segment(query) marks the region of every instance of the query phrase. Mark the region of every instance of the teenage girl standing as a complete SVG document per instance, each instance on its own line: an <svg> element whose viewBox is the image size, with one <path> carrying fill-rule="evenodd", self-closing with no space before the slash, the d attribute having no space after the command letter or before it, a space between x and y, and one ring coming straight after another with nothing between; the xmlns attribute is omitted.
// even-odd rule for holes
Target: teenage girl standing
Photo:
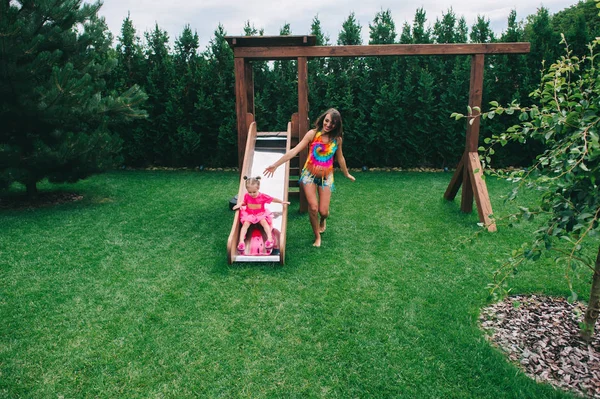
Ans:
<svg viewBox="0 0 600 399"><path fill-rule="evenodd" d="M332 108L327 111L318 118L313 129L307 132L299 144L285 154L277 161L266 168L263 174L268 177L272 177L277 167L291 159L304 149L309 147L309 153L301 174L299 181L307 199L310 221L315 237L313 245L318 248L321 244L321 235L326 229L326 220L329 215L329 209L331 193L334 188L334 170L333 163L335 159L346 177L352 181L356 179L349 173L342 150L342 137L343 131L341 115L337 110Z"/></svg>

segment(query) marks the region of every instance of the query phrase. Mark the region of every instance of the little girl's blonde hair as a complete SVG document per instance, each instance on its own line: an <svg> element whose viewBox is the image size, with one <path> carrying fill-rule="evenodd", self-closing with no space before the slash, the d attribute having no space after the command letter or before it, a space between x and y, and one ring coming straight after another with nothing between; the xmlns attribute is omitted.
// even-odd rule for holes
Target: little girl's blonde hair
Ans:
<svg viewBox="0 0 600 399"><path fill-rule="evenodd" d="M250 187L251 186L257 186L259 189L260 187L260 181L261 177L260 176L254 177L250 177L244 176L245 184L246 188Z"/></svg>

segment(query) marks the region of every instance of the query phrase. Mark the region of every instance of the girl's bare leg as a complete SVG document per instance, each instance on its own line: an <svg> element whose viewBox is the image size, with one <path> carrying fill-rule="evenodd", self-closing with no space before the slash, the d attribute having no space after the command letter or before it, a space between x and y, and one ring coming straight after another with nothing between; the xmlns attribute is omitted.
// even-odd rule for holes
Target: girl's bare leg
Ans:
<svg viewBox="0 0 600 399"><path fill-rule="evenodd" d="M304 184L302 185L308 204L308 209L310 222L315 236L315 240L312 246L320 247L321 243L321 240L319 224L319 207L317 195L317 188L315 184Z"/></svg>
<svg viewBox="0 0 600 399"><path fill-rule="evenodd" d="M326 220L329 215L329 210L331 195L331 189L327 187L318 187L319 203L319 211L320 217L319 230L322 234L326 229Z"/></svg>
<svg viewBox="0 0 600 399"><path fill-rule="evenodd" d="M273 241L272 232L271 226L269 225L267 221L263 219L263 220L260 221L260 224L263 228L267 236L267 240L269 241Z"/></svg>
<svg viewBox="0 0 600 399"><path fill-rule="evenodd" d="M238 245L243 242L244 242L247 232L251 224L249 222L245 222L242 226L240 233Z"/></svg>

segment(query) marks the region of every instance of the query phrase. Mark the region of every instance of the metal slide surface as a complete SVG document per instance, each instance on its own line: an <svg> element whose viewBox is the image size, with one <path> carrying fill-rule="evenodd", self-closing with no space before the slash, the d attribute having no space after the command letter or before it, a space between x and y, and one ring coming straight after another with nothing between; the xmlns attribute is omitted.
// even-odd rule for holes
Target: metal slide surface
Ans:
<svg viewBox="0 0 600 399"><path fill-rule="evenodd" d="M286 201L288 197L289 162L277 169L273 177L269 178L263 176L264 169L279 159L289 148L289 126L288 132L266 133L256 133L256 124L252 123L249 130L243 167L238 194L238 201L242 200L246 192L245 183L242 176L254 177L261 176L261 182L260 191L273 197ZM239 253L237 249L241 225L239 221L239 209L235 214L232 229L228 241L228 260L230 264L234 262L277 262L284 265L285 257L286 229L287 225L287 206L277 203L273 203L264 205L273 213L272 233L275 243L272 251L269 255L264 248L260 246L261 240L255 241L259 234L263 244L266 240L266 234L260 225L254 225L250 227L245 239L246 249L244 253Z"/></svg>

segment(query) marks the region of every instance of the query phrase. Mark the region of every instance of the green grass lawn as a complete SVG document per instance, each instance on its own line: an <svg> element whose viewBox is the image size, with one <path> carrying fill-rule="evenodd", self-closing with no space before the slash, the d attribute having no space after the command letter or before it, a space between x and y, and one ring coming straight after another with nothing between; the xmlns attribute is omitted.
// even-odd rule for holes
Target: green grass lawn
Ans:
<svg viewBox="0 0 600 399"><path fill-rule="evenodd" d="M0 210L0 398L570 398L571 396L529 379L487 342L478 327L479 309L490 303L486 289L494 271L535 228L526 225L484 234L468 245L460 245L479 230L476 211L467 215L460 213L460 194L453 203L441 198L451 177L448 173L357 172L355 184L338 174L322 248L312 248L313 239L307 215L299 215L297 200L289 207L286 264L227 264L226 243L233 217L227 202L237 191L238 178L236 172L120 171L57 188L83 194L82 201L36 209ZM517 293L569 294L563 268L549 260L524 266L511 283ZM487 180L495 213L502 217L511 210L500 198L510 190L507 182ZM590 272L573 281L580 296L587 300ZM57 187L42 184L44 191Z"/></svg>

